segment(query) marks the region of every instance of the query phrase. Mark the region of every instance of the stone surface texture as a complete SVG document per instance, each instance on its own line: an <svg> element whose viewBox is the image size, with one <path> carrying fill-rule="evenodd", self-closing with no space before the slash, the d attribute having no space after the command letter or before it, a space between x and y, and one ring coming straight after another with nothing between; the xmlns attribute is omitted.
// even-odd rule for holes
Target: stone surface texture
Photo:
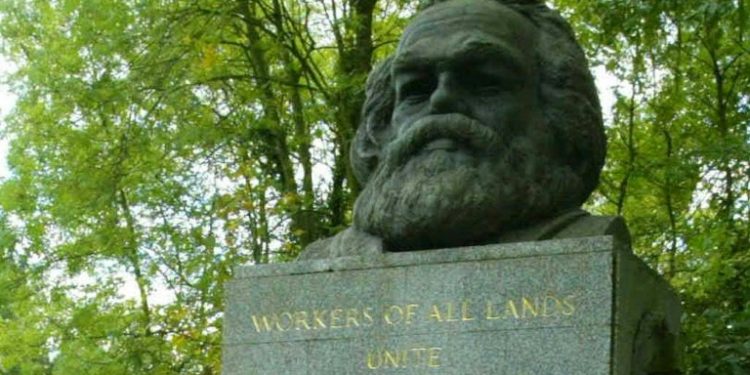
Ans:
<svg viewBox="0 0 750 375"><path fill-rule="evenodd" d="M679 317L679 302L666 284L631 253L628 246L611 236L532 242L416 252L384 253L366 257L346 257L271 265L238 267L235 279L227 285L227 308L225 317L223 375L256 374L528 374L540 375L582 374L645 374L674 369L674 345Z"/></svg>

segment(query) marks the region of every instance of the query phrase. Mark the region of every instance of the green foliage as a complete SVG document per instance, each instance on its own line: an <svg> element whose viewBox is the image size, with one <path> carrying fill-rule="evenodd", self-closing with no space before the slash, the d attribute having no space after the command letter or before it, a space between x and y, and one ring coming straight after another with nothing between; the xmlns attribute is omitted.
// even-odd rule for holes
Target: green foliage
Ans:
<svg viewBox="0 0 750 375"><path fill-rule="evenodd" d="M576 29L582 30L587 48L620 82L612 118L608 125L609 157L597 198L591 206L595 211L626 216L638 254L670 280L683 299L685 312L683 321L686 369L688 374L746 374L750 369L750 287L750 128L750 57L747 2L718 0L644 1L556 1L574 19Z"/></svg>
<svg viewBox="0 0 750 375"><path fill-rule="evenodd" d="M95 1L65 0L51 2L10 0L0 2L2 54L16 62L20 70L5 80L20 95L13 114L3 121L3 134L13 142L8 160L12 174L0 184L1 229L0 236L0 374L219 374L223 287L234 265L293 259L303 246L344 226L357 188L348 169L347 141L357 124L363 84L374 56L391 49L402 24L403 3L349 0L343 2L216 0L158 2L118 0ZM334 175L330 181L318 181L319 175Z"/></svg>
<svg viewBox="0 0 750 375"><path fill-rule="evenodd" d="M358 186L348 167L348 141L357 125L364 81L372 63L391 53L416 1L394 0L311 0L83 1L79 0L39 1L4 0L0 2L0 47L4 56L15 61L20 70L6 79L19 96L15 110L2 124L3 135L12 141L9 160L12 175L0 183L0 374L219 374L223 286L236 264L292 260L302 247L347 225ZM570 18L592 60L618 79L617 100L607 121L609 155L601 186L589 205L593 212L624 215L629 222L638 254L668 278L684 299L685 361L688 374L744 374L750 370L750 166L750 74L747 0L556 0L554 5Z"/></svg>

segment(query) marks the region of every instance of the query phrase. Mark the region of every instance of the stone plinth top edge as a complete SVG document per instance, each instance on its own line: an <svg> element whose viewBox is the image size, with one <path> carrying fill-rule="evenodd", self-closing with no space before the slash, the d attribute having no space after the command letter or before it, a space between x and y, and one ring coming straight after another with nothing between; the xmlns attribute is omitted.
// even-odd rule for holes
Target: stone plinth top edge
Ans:
<svg viewBox="0 0 750 375"><path fill-rule="evenodd" d="M621 246L614 246L617 241L612 235L591 237L488 245L420 251L384 253L373 256L346 257L327 259L301 261L276 264L254 265L246 265L235 267L234 279L329 272L398 267L404 267L418 265L508 259L541 256L548 256L600 252L611 252L618 248L628 248Z"/></svg>

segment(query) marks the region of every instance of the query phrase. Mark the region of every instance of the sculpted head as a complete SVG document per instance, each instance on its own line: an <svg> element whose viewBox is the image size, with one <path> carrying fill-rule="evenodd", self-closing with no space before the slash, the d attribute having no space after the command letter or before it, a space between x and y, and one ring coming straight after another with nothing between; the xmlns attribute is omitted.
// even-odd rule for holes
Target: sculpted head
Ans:
<svg viewBox="0 0 750 375"><path fill-rule="evenodd" d="M504 232L524 227L578 207L587 199L597 184L606 148L600 109L595 86L584 55L567 24L559 15L536 0L437 0L419 13L404 32L395 53L374 70L368 79L363 117L352 146L352 162L358 178L366 185L354 207L354 226L382 238L389 250L411 250L481 244L491 242Z"/></svg>

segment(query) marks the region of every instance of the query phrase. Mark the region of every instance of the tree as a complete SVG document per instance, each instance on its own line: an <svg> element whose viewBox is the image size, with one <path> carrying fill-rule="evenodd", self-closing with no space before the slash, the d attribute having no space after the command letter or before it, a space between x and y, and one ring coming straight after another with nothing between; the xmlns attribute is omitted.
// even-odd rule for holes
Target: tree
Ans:
<svg viewBox="0 0 750 375"><path fill-rule="evenodd" d="M560 5L574 17L578 30L583 30L588 48L621 82L618 100L608 127L610 144L609 159L597 200L592 204L595 211L625 215L636 243L635 250L672 283L683 299L685 312L683 323L688 374L742 374L750 370L750 322L748 312L750 209L750 160L750 136L748 132L750 92L747 3L741 1L665 1L595 2L559 1Z"/></svg>
<svg viewBox="0 0 750 375"><path fill-rule="evenodd" d="M14 139L9 160L13 175L0 185L0 205L7 218L4 228L18 241L8 242L2 277L25 287L3 296L9 312L0 321L3 327L14 326L0 336L3 358L0 371L14 373L177 373L218 374L223 286L235 264L292 259L304 245L345 225L356 189L348 167L347 138L357 126L363 84L378 43L374 28L382 26L381 36L391 38L403 4L352 0L342 2L266 0L138 2L122 0L91 2L67 0L56 2L4 1L0 6L4 54L18 62L20 70L10 79L20 96L15 110L3 125L5 134ZM314 183L315 168L333 170L331 181Z"/></svg>

